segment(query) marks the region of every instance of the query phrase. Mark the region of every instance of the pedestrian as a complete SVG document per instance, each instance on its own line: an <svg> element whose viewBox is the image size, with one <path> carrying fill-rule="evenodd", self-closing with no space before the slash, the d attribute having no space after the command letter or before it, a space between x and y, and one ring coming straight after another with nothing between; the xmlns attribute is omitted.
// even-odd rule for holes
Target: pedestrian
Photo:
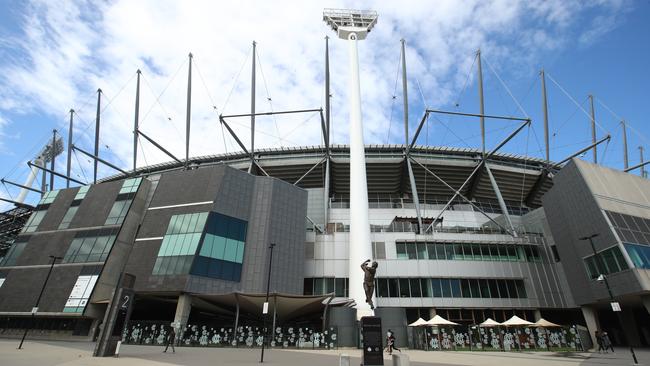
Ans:
<svg viewBox="0 0 650 366"><path fill-rule="evenodd" d="M392 355L392 351L395 350L399 351L401 354L401 350L395 346L395 339L394 334L390 328L387 332L387 336L386 340L387 346L387 350L389 355Z"/></svg>
<svg viewBox="0 0 650 366"><path fill-rule="evenodd" d="M614 349L611 341L609 337L607 332L602 332L602 335L603 345L606 352L608 348L611 349L612 353L614 353Z"/></svg>
<svg viewBox="0 0 650 366"><path fill-rule="evenodd" d="M171 327L169 333L167 334L166 341L166 346L164 351L162 352L166 353L169 347L170 345L174 354L175 352L174 344L175 340L175 337L176 335L173 327Z"/></svg>
<svg viewBox="0 0 650 366"><path fill-rule="evenodd" d="M604 346L603 339L602 335L600 331L596 330L595 332L595 336L598 346L598 352L601 353L601 351L607 352L606 348Z"/></svg>

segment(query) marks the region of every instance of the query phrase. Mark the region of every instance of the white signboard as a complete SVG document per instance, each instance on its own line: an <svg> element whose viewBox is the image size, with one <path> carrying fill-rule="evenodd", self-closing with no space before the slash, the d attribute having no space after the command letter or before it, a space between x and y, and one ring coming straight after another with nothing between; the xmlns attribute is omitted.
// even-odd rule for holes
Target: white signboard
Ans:
<svg viewBox="0 0 650 366"><path fill-rule="evenodd" d="M5 278L0 278L0 286L1 288L5 280Z"/></svg>
<svg viewBox="0 0 650 366"><path fill-rule="evenodd" d="M264 302L263 307L263 314L268 314L268 308L269 304L268 302Z"/></svg>
<svg viewBox="0 0 650 366"><path fill-rule="evenodd" d="M38 307L33 307L31 311L32 314L36 314L38 311Z"/></svg>
<svg viewBox="0 0 650 366"><path fill-rule="evenodd" d="M82 275L84 276L79 276L75 284L65 305L66 308L76 308L80 307L83 309L86 305L98 278L98 275Z"/></svg>
<svg viewBox="0 0 650 366"><path fill-rule="evenodd" d="M622 311L619 303L617 302L611 302L611 306L613 311L616 312L620 312Z"/></svg>

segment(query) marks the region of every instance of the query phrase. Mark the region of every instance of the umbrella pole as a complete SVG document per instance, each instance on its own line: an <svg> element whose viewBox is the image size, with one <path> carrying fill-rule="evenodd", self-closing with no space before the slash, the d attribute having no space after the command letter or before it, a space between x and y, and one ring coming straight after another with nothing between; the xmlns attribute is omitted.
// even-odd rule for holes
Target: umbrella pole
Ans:
<svg viewBox="0 0 650 366"><path fill-rule="evenodd" d="M550 351L550 339L549 335L548 330L547 328L544 328L545 333L546 337L546 341L547 351Z"/></svg>
<svg viewBox="0 0 650 366"><path fill-rule="evenodd" d="M515 331L516 341L518 348L519 352L521 352L521 341L518 331L517 333L517 329L515 326Z"/></svg>
<svg viewBox="0 0 650 366"><path fill-rule="evenodd" d="M437 334L439 349L440 350L442 351L442 346L440 336L440 327L437 327L437 331L438 330Z"/></svg>
<svg viewBox="0 0 650 366"><path fill-rule="evenodd" d="M472 350L472 345L473 341L472 338L471 325L468 325L468 334L469 346L471 352Z"/></svg>

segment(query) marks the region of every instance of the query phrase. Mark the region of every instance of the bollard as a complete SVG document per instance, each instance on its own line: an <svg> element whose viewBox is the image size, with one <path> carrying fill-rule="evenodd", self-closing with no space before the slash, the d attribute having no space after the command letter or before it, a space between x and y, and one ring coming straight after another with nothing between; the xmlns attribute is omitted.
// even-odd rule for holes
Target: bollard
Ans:
<svg viewBox="0 0 650 366"><path fill-rule="evenodd" d="M410 360L408 356L409 355L401 354L393 354L392 357L393 366L410 366Z"/></svg>
<svg viewBox="0 0 650 366"><path fill-rule="evenodd" d="M346 354L340 354L339 366L350 366L350 356Z"/></svg>
<svg viewBox="0 0 650 366"><path fill-rule="evenodd" d="M121 340L117 342L117 344L115 352L114 357L119 357L119 355L120 347L122 342Z"/></svg>

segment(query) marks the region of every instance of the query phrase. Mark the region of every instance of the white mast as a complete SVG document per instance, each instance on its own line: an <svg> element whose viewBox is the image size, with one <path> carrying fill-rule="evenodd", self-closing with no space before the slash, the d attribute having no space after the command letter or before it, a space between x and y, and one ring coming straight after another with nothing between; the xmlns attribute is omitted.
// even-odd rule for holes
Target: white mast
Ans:
<svg viewBox="0 0 650 366"><path fill-rule="evenodd" d="M333 9L324 9L323 20L328 23L340 38L348 41L349 55L349 73L350 136L350 209L349 258L349 297L355 301L357 310L357 319L375 313L365 301L365 293L363 287L364 274L360 267L362 262L372 258L372 253L368 212L368 200L364 144L361 105L358 50L356 41L365 39L368 33L377 22L377 13L373 11L368 11Z"/></svg>

